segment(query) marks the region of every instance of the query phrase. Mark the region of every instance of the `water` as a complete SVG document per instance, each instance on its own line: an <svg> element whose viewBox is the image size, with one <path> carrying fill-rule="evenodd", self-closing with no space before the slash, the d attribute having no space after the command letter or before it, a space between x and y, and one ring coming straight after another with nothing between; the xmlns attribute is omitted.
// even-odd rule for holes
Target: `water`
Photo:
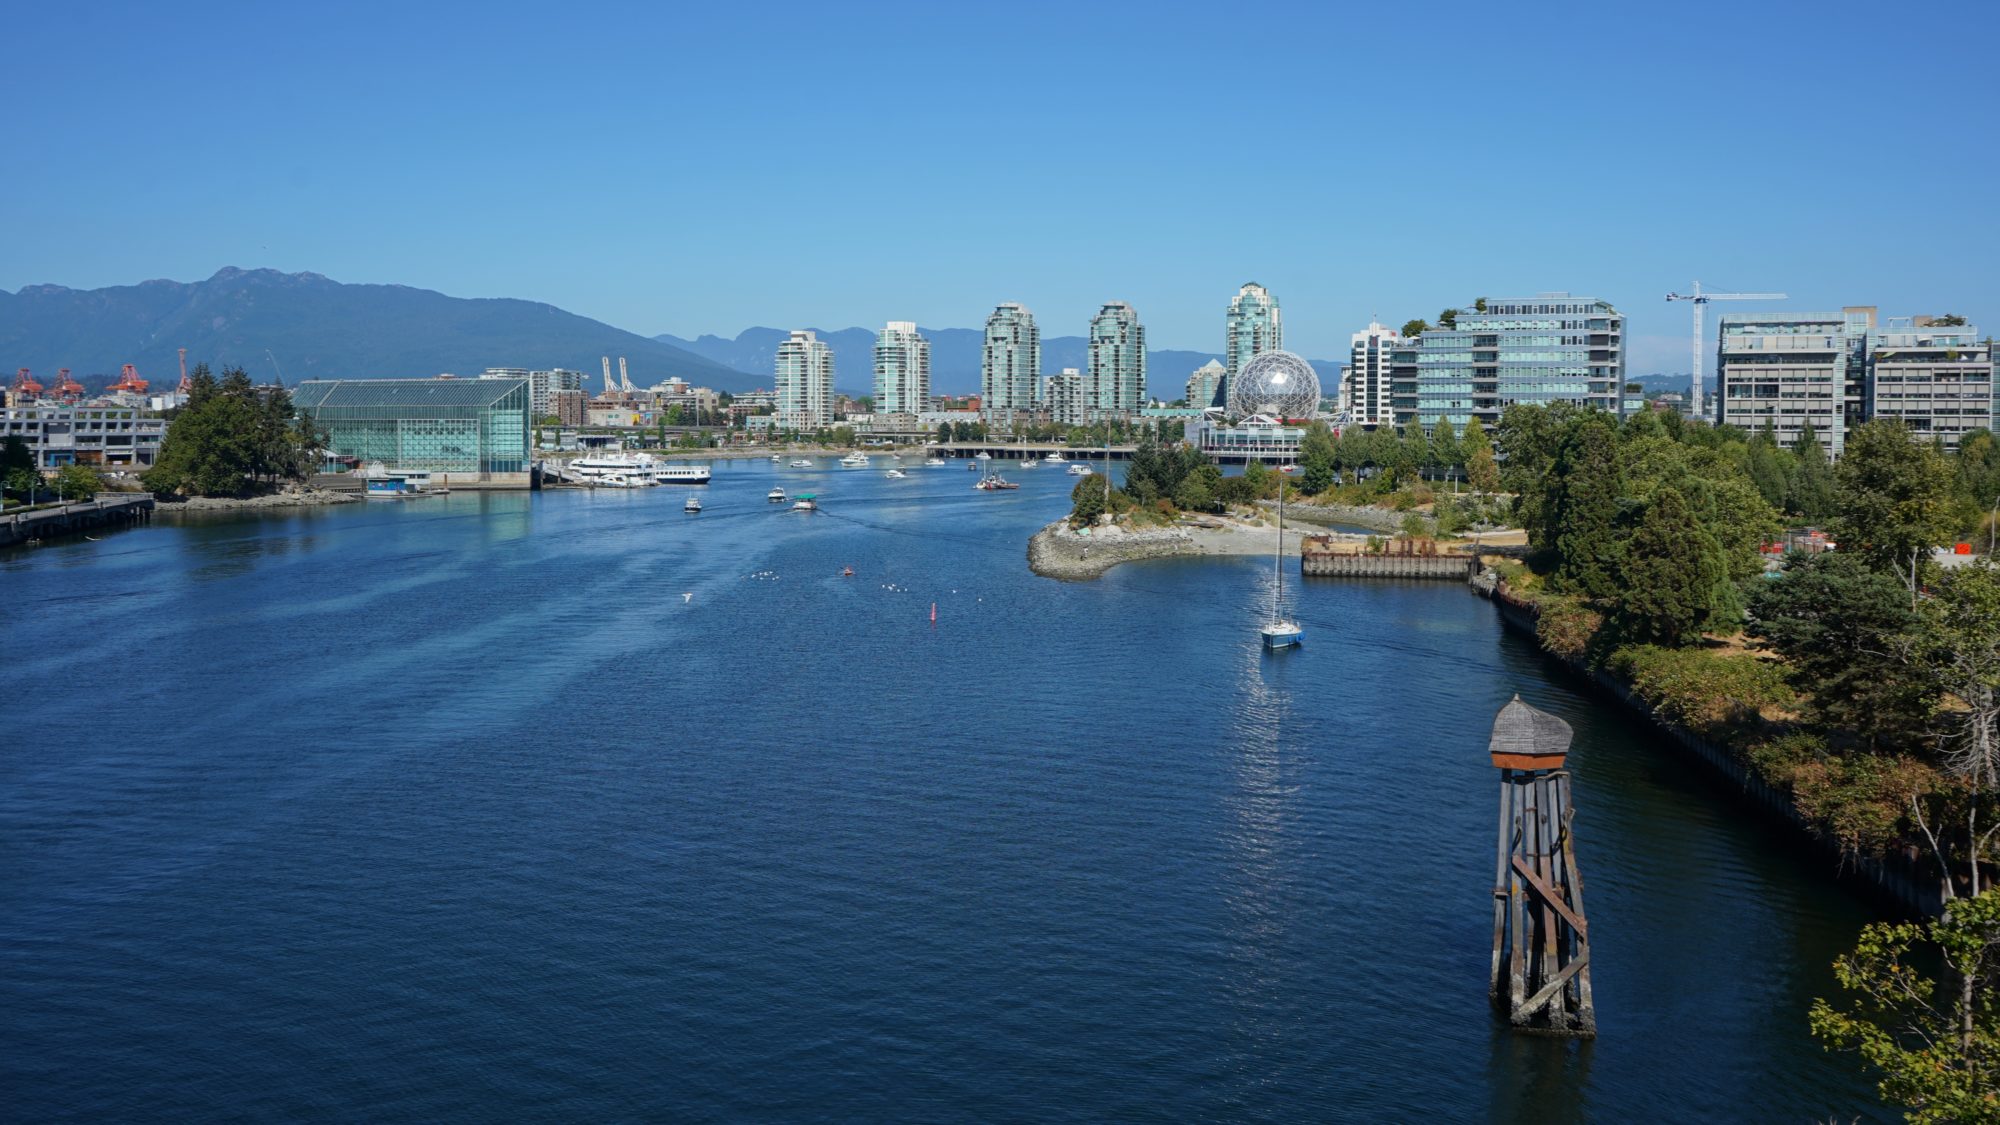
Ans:
<svg viewBox="0 0 2000 1125"><path fill-rule="evenodd" d="M1879 1113L1853 1059L1825 1054L1805 1034L1805 1009L1867 913L1687 768L1562 678L1456 583L1287 583L1311 632L1303 651L1263 655L1254 629L1272 580L1269 559L1153 561L1067 585L1025 571L1027 533L1063 510L1074 478L1039 468L1017 493L979 494L959 468L804 473L757 462L720 465L702 516L683 516L680 491L470 495L155 526L0 556L0 666L10 691L0 774L0 1075L14 1119L727 1120L1803 1120ZM1569 718L1601 1037L1591 1045L1517 1036L1500 1028L1485 999L1496 778L1483 753L1492 713L1514 692ZM824 513L795 516L763 500L772 483L823 495Z"/></svg>

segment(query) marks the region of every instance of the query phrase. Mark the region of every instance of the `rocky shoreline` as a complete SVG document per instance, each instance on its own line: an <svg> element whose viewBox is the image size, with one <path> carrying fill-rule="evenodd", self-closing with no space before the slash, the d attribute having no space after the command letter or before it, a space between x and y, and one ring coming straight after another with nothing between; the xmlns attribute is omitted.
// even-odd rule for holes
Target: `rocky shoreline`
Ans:
<svg viewBox="0 0 2000 1125"><path fill-rule="evenodd" d="M366 498L358 492L339 492L317 489L305 489L244 498L215 497L159 498L156 511L161 514L184 512L208 512L332 505L362 501Z"/></svg>
<svg viewBox="0 0 2000 1125"><path fill-rule="evenodd" d="M1038 575L1064 580L1093 580L1120 563L1156 558L1225 555L1270 555L1276 545L1276 526L1247 524L1222 518L1213 518L1166 527L1134 530L1112 524L1089 527L1087 536L1071 528L1066 518L1049 524L1030 538L1026 552L1030 569ZM1282 553L1297 556L1305 534L1287 528Z"/></svg>

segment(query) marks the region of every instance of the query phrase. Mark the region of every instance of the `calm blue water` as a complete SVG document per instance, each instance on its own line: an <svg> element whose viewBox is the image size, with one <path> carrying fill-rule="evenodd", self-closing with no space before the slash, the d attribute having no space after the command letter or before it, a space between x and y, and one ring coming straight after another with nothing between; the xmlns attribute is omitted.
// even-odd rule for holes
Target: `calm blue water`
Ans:
<svg viewBox="0 0 2000 1125"><path fill-rule="evenodd" d="M1268 560L1154 561L1081 585L1033 578L1023 563L1027 534L1063 510L1073 478L1035 469L1016 494L976 494L963 470L795 472L761 463L722 464L699 518L681 514L682 491L469 495L153 527L0 556L0 668L10 686L0 764L0 1079L12 1119L637 1120L1802 1120L1876 1112L1853 1060L1824 1054L1806 1036L1804 1010L1866 913L1683 767L1555 674L1460 585L1310 582L1297 594L1309 646L1266 657L1253 628L1271 577ZM1490 716L1513 691L1570 719L1601 1038L1585 1045L1510 1035L1486 1000L1495 778L1483 755ZM823 494L823 514L795 517L762 499L773 483Z"/></svg>

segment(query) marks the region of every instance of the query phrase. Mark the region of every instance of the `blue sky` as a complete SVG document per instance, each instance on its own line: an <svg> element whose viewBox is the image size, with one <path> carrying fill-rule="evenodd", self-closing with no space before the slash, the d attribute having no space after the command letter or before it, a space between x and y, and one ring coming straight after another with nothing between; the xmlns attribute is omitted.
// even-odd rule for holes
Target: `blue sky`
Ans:
<svg viewBox="0 0 2000 1125"><path fill-rule="evenodd" d="M1392 324L1486 296L1561 290L1610 298L1632 317L1633 371L1685 370L1689 310L1661 298L1698 277L1712 286L1789 292L1796 309L1874 303L1887 315L1953 311L2000 330L2000 245L1995 5L1941 4L1897 11L1857 4L1514 5L814 4L10 5L0 19L9 88L0 133L0 289L45 282L85 288L163 277L192 281L229 264L547 301L637 332L730 335L748 326L977 325L997 301L1026 301L1048 335L1079 333L1102 300L1132 301L1156 346L1220 350L1223 307L1243 280L1262 281L1282 299L1292 349L1332 358L1375 311Z"/></svg>

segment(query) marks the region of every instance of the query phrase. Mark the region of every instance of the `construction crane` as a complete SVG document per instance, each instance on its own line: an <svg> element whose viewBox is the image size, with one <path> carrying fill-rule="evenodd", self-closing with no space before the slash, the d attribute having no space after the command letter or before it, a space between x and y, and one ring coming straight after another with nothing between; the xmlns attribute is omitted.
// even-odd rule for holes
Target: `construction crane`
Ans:
<svg viewBox="0 0 2000 1125"><path fill-rule="evenodd" d="M1690 417L1705 418L1703 407L1704 380L1703 363L1705 305L1711 300L1787 300L1789 295L1782 293L1730 293L1704 292L1701 284L1697 279L1690 294L1669 293L1665 298L1669 301L1690 301L1693 306L1692 371L1689 405Z"/></svg>

